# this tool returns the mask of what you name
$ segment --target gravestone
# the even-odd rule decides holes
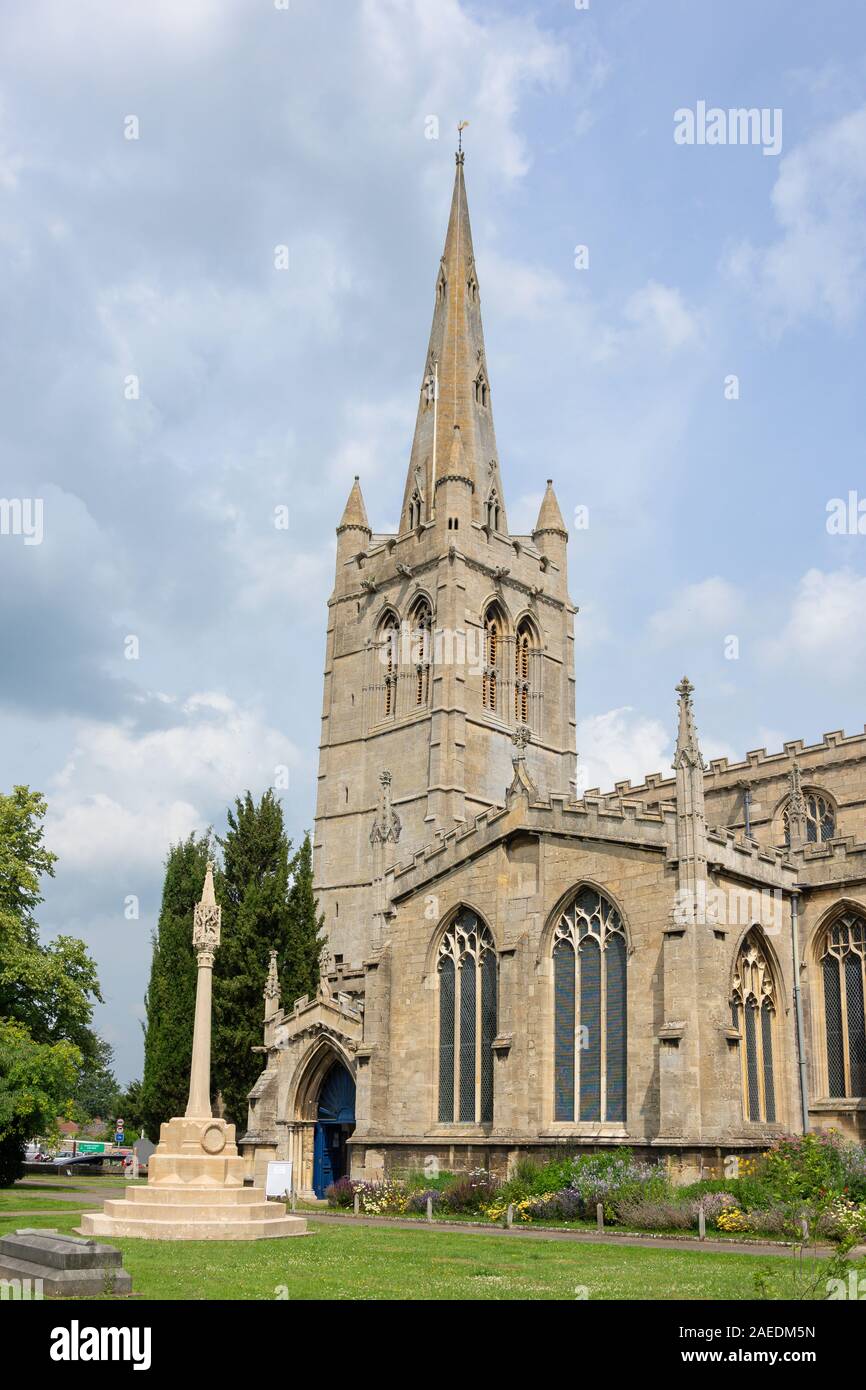
[[[90,1240],[63,1234],[52,1228],[24,1228],[0,1238],[0,1280],[41,1281],[41,1289],[44,1296],[97,1296],[105,1293],[128,1294],[132,1292],[131,1276],[122,1266],[121,1252],[116,1248]]]

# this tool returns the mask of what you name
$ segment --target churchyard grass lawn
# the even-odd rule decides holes
[[[124,1265],[132,1275],[134,1291],[145,1299],[186,1300],[287,1299],[406,1300],[573,1300],[585,1296],[592,1299],[753,1299],[756,1272],[790,1258],[604,1246],[531,1239],[314,1223],[311,1219],[312,1236],[251,1242],[160,1242],[120,1239],[110,1242],[123,1250]],[[73,1213],[27,1219],[30,1226],[44,1225],[71,1232],[78,1218]],[[14,1216],[0,1216],[0,1235],[16,1227]]]
[[[118,1173],[106,1174],[97,1172],[88,1177],[68,1177],[60,1174],[42,1175],[27,1175],[25,1180],[28,1188],[32,1190],[38,1188],[48,1191],[81,1191],[85,1192],[105,1186],[126,1186],[148,1182],[146,1176],[134,1180]],[[24,1190],[19,1183],[15,1190]]]
[[[73,1212],[77,1210],[85,1210],[93,1206],[92,1202],[88,1203],[85,1195],[78,1201],[63,1200],[24,1189],[0,1189],[0,1213],[20,1211],[34,1211],[68,1209]]]

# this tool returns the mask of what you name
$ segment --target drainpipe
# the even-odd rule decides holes
[[[749,783],[740,782],[743,792],[744,826],[744,834],[746,838],[751,838],[751,787]]]
[[[799,1085],[802,1125],[804,1134],[809,1132],[808,1094],[808,1083],[804,1039],[802,1001],[800,984],[799,955],[799,889],[795,888],[792,893],[791,904],[792,921],[793,987],[799,1066]]]

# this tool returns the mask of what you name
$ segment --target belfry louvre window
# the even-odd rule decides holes
[[[518,627],[515,646],[514,714],[517,723],[530,724],[531,663],[533,649],[535,645],[532,629],[529,623],[524,620]]]
[[[586,886],[580,888],[554,928],[552,949],[554,997],[554,1120],[559,1121],[605,1121],[626,1123],[627,989],[626,943],[621,918],[611,903],[599,892]]]
[[[490,608],[486,614],[484,624],[484,666],[482,678],[482,703],[484,708],[496,713],[498,706],[498,669],[503,626],[501,618],[495,608]]]
[[[383,718],[393,718],[396,712],[398,687],[400,627],[396,614],[387,614],[380,628],[379,655],[382,666],[383,674],[381,710]]]
[[[855,912],[847,912],[828,928],[821,948],[821,967],[823,979],[828,1088],[830,1098],[866,1098],[866,1022],[864,1018],[864,997],[866,993],[866,921]]]
[[[429,604],[423,599],[414,609],[412,617],[412,659],[415,671],[414,694],[414,707],[424,706],[429,702],[431,681],[432,649],[432,616]]]
[[[776,1122],[776,1108],[774,1064],[774,1042],[777,1008],[772,973],[756,933],[750,932],[742,945],[735,968],[731,1001],[732,1025],[741,1032],[741,1050],[743,1106],[745,1117],[753,1121]]]
[[[497,1027],[497,961],[493,939],[487,927],[469,909],[463,909],[443,937],[438,954],[439,996],[439,1082],[438,1117],[440,1122],[491,1123],[493,1118],[493,1044]]]
[[[805,792],[804,797],[806,809],[806,837],[808,843],[820,843],[831,840],[835,836],[836,830],[835,810],[828,799],[815,792]],[[789,812],[787,808],[783,814],[784,840],[786,847],[791,845]]]

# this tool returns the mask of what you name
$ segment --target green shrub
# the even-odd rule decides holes
[[[674,1189],[674,1198],[678,1201],[700,1200],[714,1194],[729,1193],[745,1211],[761,1210],[770,1207],[774,1200],[774,1195],[764,1178],[758,1175],[748,1174],[735,1179],[706,1179]]]
[[[774,1141],[759,1163],[759,1174],[769,1191],[781,1202],[793,1203],[808,1202],[819,1209],[849,1189],[854,1156],[848,1151],[860,1147],[848,1144],[834,1131],[782,1137]]]

